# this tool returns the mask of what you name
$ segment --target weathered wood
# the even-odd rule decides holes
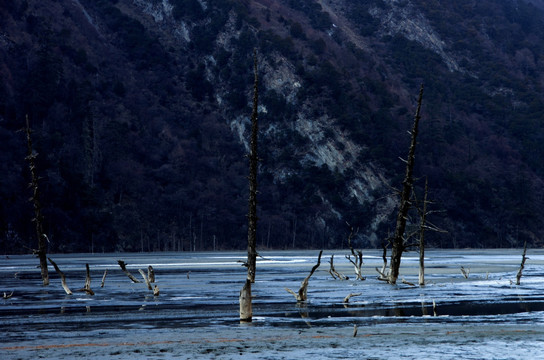
[[[143,270],[142,269],[138,269],[138,270],[145,282],[148,288],[148,290],[152,290],[153,289],[149,280],[147,276]]]
[[[72,292],[66,283],[66,279],[65,275],[60,269],[54,261],[50,258],[48,258],[49,261],[53,266],[58,275],[60,276],[63,289],[65,290],[66,294],[71,295],[72,295]]]
[[[398,278],[402,255],[405,250],[405,240],[404,236],[406,225],[408,212],[412,204],[410,200],[413,184],[413,171],[415,163],[415,153],[417,142],[417,138],[419,122],[421,118],[420,114],[423,94],[423,83],[420,88],[417,108],[411,133],[411,140],[406,167],[406,171],[401,192],[400,199],[399,209],[397,217],[395,232],[393,236],[389,278],[389,283],[395,284]]]
[[[428,183],[428,179],[426,177],[425,184],[425,190],[423,202],[423,207],[420,216],[421,219],[420,224],[420,228],[419,251],[419,273],[418,280],[421,287],[425,285],[424,267],[425,267],[424,261],[425,251],[425,230],[427,210]]]
[[[354,326],[353,333],[353,337],[356,337],[358,332],[358,329],[356,323]]]
[[[257,186],[258,156],[258,88],[259,83],[258,74],[257,52],[254,48],[254,82],[253,105],[251,119],[251,135],[250,142],[249,165],[249,177],[248,175],[249,185],[248,212],[248,257],[247,261],[248,267],[248,277],[253,284],[255,282],[256,262],[257,253],[256,249],[257,237]]]
[[[466,269],[462,266],[461,267],[461,271],[465,279],[468,279],[470,272],[470,268]]]
[[[516,285],[520,285],[520,281],[522,276],[522,274],[525,264],[527,258],[526,257],[527,245],[527,241],[525,241],[524,244],[524,248],[522,256],[522,260],[516,278]]]
[[[108,271],[109,270],[105,269],[102,279],[101,284],[101,288],[103,288],[105,284],[105,281]]]
[[[329,262],[330,265],[329,272],[333,278],[334,279],[344,280],[348,280],[350,278],[337,271],[334,266],[334,254],[332,254],[330,259]]]
[[[154,296],[159,296],[160,293],[158,285],[155,285],[153,289],[153,292]]]
[[[350,227],[350,233],[348,237],[348,245],[352,255],[347,255],[345,256],[348,261],[353,265],[357,280],[365,280],[366,278],[362,276],[363,255],[361,250],[355,250],[352,245],[351,241],[353,237],[357,232],[348,224]],[[351,257],[353,255],[353,261]]]
[[[239,309],[240,317],[240,322],[252,322],[252,310],[251,285],[251,281],[248,277],[240,293],[239,297],[240,311]]]
[[[91,296],[95,294],[93,290],[91,288],[91,283],[90,268],[88,263],[86,263],[86,278],[84,286],[83,291],[87,292],[87,294],[91,295]]]
[[[118,263],[122,270],[132,282],[137,283],[141,283],[141,281],[140,281],[133,276],[126,268],[126,264],[124,261],[120,260],[118,260]]]
[[[41,272],[42,282],[44,286],[49,285],[49,278],[47,262],[47,245],[48,239],[43,229],[44,218],[42,212],[42,207],[40,201],[40,195],[38,183],[38,177],[36,170],[35,160],[37,156],[33,149],[31,136],[32,132],[29,123],[29,119],[27,114],[26,119],[26,127],[25,129],[27,141],[27,155],[26,160],[28,160],[31,177],[30,187],[33,194],[30,200],[32,202],[34,209],[34,216],[33,221],[35,225],[36,234],[38,242],[38,250],[33,251],[39,258]]]
[[[148,267],[148,279],[150,283],[154,283],[155,281],[155,275],[153,267],[150,264]]]
[[[257,150],[258,132],[258,84],[259,86],[257,51],[258,50],[254,49],[253,56],[254,84],[253,103],[251,119],[251,131],[249,161],[249,174],[248,178],[249,184],[248,211],[248,228],[247,265],[247,276],[246,281],[240,293],[239,299],[240,307],[240,322],[252,322],[251,284],[255,282],[256,264],[257,252],[256,248],[257,238],[257,190],[258,154]]]
[[[313,266],[309,275],[304,279],[298,292],[299,293],[295,293],[293,290],[286,288],[286,289],[289,293],[293,294],[297,302],[306,302],[307,300],[307,289],[310,277],[311,277],[316,270],[320,265],[321,261],[321,257],[323,250],[321,250],[318,256],[317,264]]]
[[[14,293],[13,291],[9,294],[8,295],[5,291],[3,294],[3,299],[8,299],[12,297]]]
[[[345,302],[345,304],[349,302],[350,298],[353,297],[362,295],[362,293],[351,293],[345,297],[343,301],[344,304]]]

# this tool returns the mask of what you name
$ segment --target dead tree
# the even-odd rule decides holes
[[[118,260],[118,263],[122,270],[133,283],[141,283],[141,281],[140,281],[133,276],[126,268],[126,264],[124,261],[120,260]]]
[[[345,280],[349,280],[349,277],[348,277],[341,273],[336,270],[334,266],[334,253],[329,260],[330,267],[329,272],[333,278],[334,279]]]
[[[292,289],[286,288],[286,292],[287,291],[293,295],[298,303],[307,301],[307,289],[309,281],[310,278],[320,265],[321,261],[321,257],[323,250],[321,250],[318,256],[318,260],[316,265],[313,266],[309,275],[304,279],[298,292],[299,293],[295,293]]]
[[[524,249],[523,251],[521,264],[516,277],[516,285],[520,285],[520,281],[527,257],[526,259],[527,243],[527,241],[525,241],[524,245]]]
[[[48,258],[49,261],[53,266],[56,271],[60,277],[62,286],[65,291],[67,295],[72,295],[72,292],[68,286],[67,286],[65,274],[63,273],[54,261],[50,258]]]
[[[154,283],[155,281],[155,275],[153,267],[150,264],[148,267],[148,278],[150,283]]]
[[[348,245],[351,251],[351,255],[345,255],[346,259],[353,265],[357,280],[366,280],[362,275],[363,255],[361,250],[355,250],[352,245],[351,241],[353,237],[357,232],[356,230],[354,234],[354,229],[348,224],[350,227],[350,233],[348,237]],[[353,259],[350,257],[353,256]]]
[[[49,285],[49,279],[47,263],[47,237],[43,230],[43,223],[44,219],[42,213],[42,209],[40,201],[40,194],[38,184],[38,178],[35,161],[38,155],[33,149],[31,136],[32,132],[30,128],[28,114],[26,117],[26,126],[25,130],[27,141],[27,155],[26,160],[28,160],[31,177],[30,187],[33,193],[30,199],[33,204],[35,216],[33,220],[35,224],[36,234],[38,242],[38,250],[33,251],[38,255],[40,263],[41,274],[43,285],[45,286]]]
[[[80,290],[83,291],[92,296],[93,295],[95,294],[93,290],[91,288],[91,280],[89,264],[87,262],[86,264],[86,278],[84,286],[84,288]]]
[[[153,289],[150,282],[148,277],[145,272],[141,269],[138,269],[139,272],[144,280],[148,288],[148,290],[153,290]]]
[[[428,184],[428,180],[426,177],[425,186],[425,190],[423,202],[423,205],[420,216],[421,221],[420,222],[420,226],[419,249],[419,286],[425,286],[424,270],[425,264],[424,266],[425,246],[425,226],[427,211],[427,206]]]
[[[417,142],[417,138],[419,122],[421,117],[420,113],[423,94],[423,85],[421,85],[418,100],[417,108],[411,133],[411,142],[406,163],[406,171],[401,190],[399,209],[397,217],[395,232],[393,236],[390,267],[390,271],[388,279],[389,283],[395,284],[398,278],[402,255],[405,249],[405,240],[404,235],[406,227],[408,212],[412,204],[411,198],[413,183],[413,171],[415,163],[415,153]]]
[[[258,71],[257,52],[254,48],[253,59],[254,57],[254,86],[253,105],[251,119],[252,124],[250,145],[249,162],[249,177],[248,222],[248,236],[247,273],[247,279],[240,293],[239,299],[240,305],[240,321],[247,322],[252,322],[251,284],[255,282],[256,262],[257,253],[256,249],[257,235],[257,181],[258,159],[257,145],[258,135]]]

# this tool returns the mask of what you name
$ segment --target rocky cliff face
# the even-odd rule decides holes
[[[342,246],[349,231],[346,222],[359,229],[356,246],[379,246],[393,224],[396,186],[400,186],[410,126],[419,84],[425,83],[422,130],[418,151],[417,177],[428,177],[436,208],[444,211],[432,221],[450,232],[446,235],[429,235],[429,241],[435,246],[513,246],[540,238],[543,219],[536,210],[542,197],[542,137],[544,32],[541,2],[498,0],[446,3],[437,1],[395,0],[349,1],[345,0],[293,1],[112,0],[44,1],[16,0],[0,6],[1,137],[6,174],[1,182],[1,247],[7,251],[33,244],[27,226],[31,212],[25,196],[24,146],[16,132],[27,113],[31,117],[39,152],[52,250],[167,250],[208,249],[213,242],[224,248],[244,247],[247,167],[246,159],[252,86],[252,48],[258,48],[260,80],[260,244],[274,248]],[[415,193],[422,196],[419,181]]]

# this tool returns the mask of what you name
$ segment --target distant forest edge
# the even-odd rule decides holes
[[[394,229],[398,198],[395,191],[401,185],[410,129],[420,83],[425,85],[415,170],[415,192],[421,198],[426,177],[434,213],[427,220],[448,233],[428,233],[427,242],[430,247],[502,247],[541,246],[544,232],[544,0],[423,1],[272,0],[164,0],[13,0],[0,3],[0,253],[28,253],[37,246],[26,157],[25,116],[30,118],[48,252],[172,251],[244,249],[247,242],[247,159],[251,109],[253,48],[258,48],[260,85],[259,94],[259,142],[258,247],[273,249],[346,247],[351,228],[358,230],[352,241],[357,248],[378,248]]]

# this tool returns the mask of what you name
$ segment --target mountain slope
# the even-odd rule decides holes
[[[434,246],[519,246],[525,240],[538,245],[544,216],[537,211],[543,202],[543,185],[544,46],[543,1],[489,0],[445,3],[434,0],[308,1],[100,0],[14,1],[0,6],[0,144],[2,157],[0,247],[5,252],[17,252],[33,246],[24,139],[18,131],[28,113],[34,130],[50,245],[52,251],[176,250],[244,247],[247,200],[247,150],[252,78],[252,49],[259,49],[260,93],[260,245],[275,248],[344,246],[349,230],[346,222],[359,229],[356,246],[380,246],[393,222],[396,198],[392,188],[400,185],[410,126],[420,83],[425,85],[421,135],[417,155],[417,177],[428,176],[435,210],[443,210],[431,220],[449,233],[428,235]]]

